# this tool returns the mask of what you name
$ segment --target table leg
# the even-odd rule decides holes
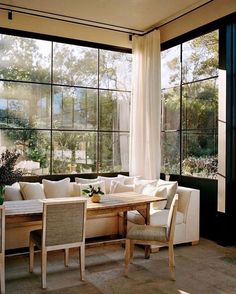
[[[126,238],[127,230],[127,211],[123,212],[123,238]]]
[[[122,238],[124,239],[126,238],[127,230],[127,211],[123,212],[123,231]],[[122,242],[122,248],[125,248],[125,243]]]
[[[149,225],[150,223],[150,203],[147,203],[146,206],[146,216],[145,221],[146,225]],[[149,259],[150,257],[151,248],[150,245],[145,245],[145,259]]]

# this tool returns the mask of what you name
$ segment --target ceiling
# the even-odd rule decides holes
[[[29,12],[35,14],[47,15],[53,17],[70,19],[79,22],[83,21],[103,27],[106,26],[128,31],[140,31],[140,33],[147,31],[154,27],[162,24],[204,4],[212,1],[206,0],[123,0],[66,0],[62,1],[54,0],[2,0],[0,3],[0,8],[6,9],[9,8],[14,11]]]

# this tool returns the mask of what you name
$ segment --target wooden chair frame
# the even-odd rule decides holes
[[[69,248],[79,248],[79,252],[80,270],[81,280],[85,280],[85,228],[86,216],[87,200],[82,200],[80,196],[80,199],[76,198],[68,199],[63,198],[53,199],[48,199],[43,201],[43,222],[42,233],[41,256],[41,266],[42,284],[42,288],[45,289],[46,287],[46,283],[47,261],[47,252],[51,251],[64,249],[64,262],[65,266],[68,266],[69,256]],[[58,204],[67,204],[70,203],[84,203],[84,208],[83,231],[83,238],[82,242],[78,242],[67,244],[63,244],[50,246],[46,246],[46,228],[47,224],[46,222],[47,214],[47,210],[48,206]],[[30,234],[29,248],[30,252],[29,272],[33,272],[34,258],[34,247],[36,243]]]
[[[149,245],[153,245],[151,244],[157,245],[164,244],[168,246],[169,267],[170,272],[172,280],[176,280],[175,275],[175,266],[174,253],[174,249],[173,242],[175,229],[176,217],[178,205],[178,196],[172,201],[176,201],[173,204],[173,208],[169,230],[168,239],[166,242],[162,241],[155,241],[139,240],[135,240],[126,238],[125,245],[125,274],[127,277],[129,264],[133,259],[134,244]]]

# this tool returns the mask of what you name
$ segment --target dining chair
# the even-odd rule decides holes
[[[41,250],[41,264],[42,288],[46,288],[47,257],[47,253],[51,251],[63,249],[65,250],[64,260],[65,266],[68,266],[69,248],[79,247],[80,270],[81,280],[84,280],[85,276],[85,228],[86,214],[87,200],[79,198],[81,199],[76,198],[68,199],[62,198],[41,200],[43,201],[43,219],[42,230],[31,231],[29,244],[30,254],[29,271],[32,272],[34,263],[34,246],[37,245]]]
[[[1,293],[5,293],[5,209],[4,205],[0,205],[0,224],[1,228],[0,233],[1,234],[0,239],[0,266],[1,278],[0,276],[1,282]]]
[[[125,250],[125,275],[128,275],[128,270],[129,264],[132,260],[133,256],[134,244],[143,244],[147,245],[156,244],[166,244],[168,247],[169,263],[169,267],[172,279],[175,280],[175,271],[174,250],[173,243],[175,227],[176,218],[178,203],[178,195],[176,194],[173,199],[169,212],[167,226],[140,225],[133,225],[127,233],[126,237]]]

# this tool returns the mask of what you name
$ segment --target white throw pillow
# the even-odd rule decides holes
[[[70,178],[65,178],[65,179],[58,181],[52,181],[44,179],[42,181],[44,189],[44,192],[46,196],[46,198],[57,198],[66,197],[70,196]]]
[[[130,192],[134,190],[134,185],[125,185],[113,180],[112,182],[111,180],[110,193],[115,193]]]
[[[98,181],[98,178],[93,179],[89,179],[83,178],[75,177],[75,182],[81,184],[90,184],[94,183]]]
[[[84,189],[88,189],[90,184],[91,185],[96,189],[99,187],[100,187],[100,190],[105,194],[106,194],[105,191],[105,182],[103,181],[98,181],[93,183],[87,184],[78,184],[76,185],[80,187],[80,195],[84,195],[83,191]]]
[[[166,181],[159,179],[157,185],[157,187],[166,187],[167,189],[167,203],[165,208],[168,209],[170,208],[172,201],[177,191],[178,186],[178,182],[176,181]]]
[[[165,208],[167,203],[167,188],[165,187],[158,187],[148,184],[149,185],[145,186],[141,194],[148,195],[155,197],[159,197],[163,198],[163,201],[160,201],[151,203],[151,210],[160,210]]]
[[[118,173],[118,177],[121,178],[123,177],[124,179],[124,184],[127,185],[132,185],[134,184],[134,180],[137,179],[141,178],[137,176],[127,176],[119,174]]]
[[[105,183],[105,188],[106,194],[110,193],[111,180],[112,181],[114,180],[122,184],[124,184],[124,178],[122,177],[110,177],[98,176],[99,181],[104,181]]]
[[[18,184],[17,182],[12,185],[6,185],[5,188],[5,193],[4,197],[5,201],[16,201],[23,200],[22,195],[20,191],[20,187],[19,182]]]
[[[20,187],[22,195],[23,195],[24,200],[45,199],[45,196],[42,185],[39,183],[21,182],[19,182]]]
[[[137,177],[134,181],[134,191],[137,193],[142,193],[143,190],[146,185],[151,185],[156,186],[157,182],[157,180],[151,180],[137,179]]]
[[[80,186],[81,184],[76,183],[72,183],[73,185],[73,190],[71,194],[71,196],[77,196],[75,197],[80,196],[82,195],[81,192]]]

